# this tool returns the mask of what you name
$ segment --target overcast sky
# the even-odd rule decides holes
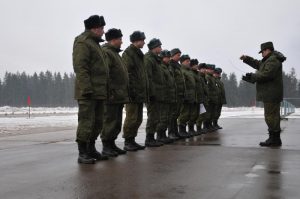
[[[44,71],[72,72],[72,48],[74,37],[84,31],[83,20],[94,14],[103,15],[107,23],[105,30],[112,28],[120,28],[123,33],[123,50],[129,45],[129,35],[136,30],[140,30],[146,33],[146,44],[153,37],[159,38],[163,44],[163,49],[171,49],[177,47],[181,49],[183,53],[188,54],[193,58],[197,58],[200,62],[211,63],[223,68],[226,73],[234,72],[239,76],[245,72],[252,72],[253,70],[238,59],[241,54],[247,54],[255,58],[260,59],[259,49],[262,42],[273,41],[275,48],[286,56],[287,60],[284,64],[284,71],[289,72],[293,66],[297,73],[298,78],[300,78],[300,68],[298,64],[300,56],[300,0],[294,0],[180,0],[165,1],[161,0],[116,0],[112,1],[92,0],[81,1],[77,0],[53,0],[49,1],[41,0],[0,0],[0,23],[1,27],[0,46],[0,78],[3,78],[5,71],[13,72],[22,71],[29,73]],[[148,50],[145,44],[144,53]]]

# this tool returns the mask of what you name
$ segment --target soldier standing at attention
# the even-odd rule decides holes
[[[201,134],[197,129],[197,133],[194,129],[194,126],[199,115],[200,111],[200,104],[203,103],[203,88],[201,82],[200,75],[198,71],[198,65],[199,63],[197,59],[191,59],[190,63],[191,67],[191,70],[195,80],[195,102],[191,111],[191,117],[188,123],[188,130],[190,134],[197,135]]]
[[[105,58],[105,54],[99,43],[104,41],[101,38],[104,33],[105,22],[103,16],[93,15],[84,21],[85,31],[75,38],[73,49],[73,67],[76,75],[75,84],[75,98],[78,102],[78,124],[76,140],[79,152],[78,163],[89,164],[95,163],[95,159],[98,160],[108,159],[108,157],[103,155],[96,150],[95,146],[95,142],[102,129],[104,105],[104,102],[107,97],[108,66]]]
[[[263,60],[257,60],[247,55],[243,55],[239,58],[245,63],[256,69],[256,73],[247,73],[246,76],[243,76],[243,80],[252,83],[256,83],[257,96],[257,101],[262,101],[264,105],[264,111],[265,121],[268,127],[269,134],[269,138],[264,142],[260,142],[260,146],[273,147],[277,147],[283,145],[280,136],[281,131],[280,122],[280,103],[283,99],[283,90],[282,67],[282,63],[287,59],[284,55],[279,52],[274,50],[274,47],[272,42],[261,43],[261,49],[259,53],[262,53]]]
[[[108,65],[109,69],[108,92],[108,98],[104,108],[104,123],[102,132],[101,137],[103,145],[103,149],[102,154],[112,157],[126,153],[126,151],[121,149],[116,146],[115,142],[121,130],[122,124],[122,120],[123,110],[124,104],[129,102],[128,93],[128,85],[129,81],[127,69],[120,55],[119,55],[122,42],[122,34],[121,30],[112,28],[105,33],[105,37],[107,42],[103,47],[104,52],[105,50]]]
[[[178,63],[180,59],[181,53],[180,49],[176,48],[175,48],[171,50],[171,58],[169,63],[171,72],[174,76],[174,78],[176,86],[176,107],[171,108],[173,111],[171,115],[171,121],[168,128],[169,130],[169,134],[175,135],[179,137],[180,138],[187,138],[188,136],[186,132],[180,132],[178,131],[177,120],[180,114],[180,111],[184,100],[184,96],[186,91],[185,80],[182,72],[181,65]]]
[[[203,93],[203,104],[206,110],[207,110],[208,104],[208,91],[207,84],[205,76],[206,72],[206,64],[204,63],[200,63],[198,67],[199,71],[200,83]],[[203,123],[205,120],[207,112],[200,114],[199,115],[196,122],[197,128],[197,133],[205,134],[207,131],[207,129],[203,128],[202,127]]]
[[[215,79],[218,89],[218,101],[216,111],[215,109],[216,113],[214,115],[215,118],[213,120],[213,126],[218,129],[222,129],[223,128],[218,125],[218,120],[221,114],[222,108],[223,105],[227,103],[226,102],[225,90],[223,82],[221,81],[221,77],[222,69],[220,68],[215,68],[215,71],[213,75],[214,75]]]
[[[179,138],[175,137],[177,138],[172,137],[172,135],[166,136],[166,130],[167,130],[170,119],[171,112],[171,108],[173,108],[176,106],[170,106],[176,103],[176,97],[175,82],[173,77],[169,70],[170,52],[167,50],[162,50],[160,54],[159,55],[162,60],[161,67],[163,74],[164,84],[163,91],[164,99],[160,106],[159,119],[159,123],[157,127],[157,140],[165,144],[168,144],[172,142],[177,139]]]
[[[144,33],[140,31],[134,31],[130,36],[131,45],[128,47],[126,49],[122,55],[122,58],[127,68],[129,79],[129,93],[130,103],[126,104],[125,107],[126,115],[123,127],[123,136],[125,139],[125,143],[124,150],[129,151],[133,151],[142,150],[146,147],[135,142],[135,138],[137,135],[138,130],[143,120],[143,103],[148,102],[148,82],[146,70],[144,64],[144,55],[141,50],[145,43],[144,41],[146,37]]]
[[[161,105],[164,100],[164,90],[165,84],[163,74],[161,67],[161,60],[159,56],[158,56],[162,49],[161,47],[162,43],[159,39],[153,38],[148,44],[149,51],[145,55],[145,65],[147,72],[149,83],[149,101],[147,104],[147,117],[148,115],[146,126],[146,134],[145,147],[158,147],[163,145],[163,143],[155,139],[155,133],[157,129],[159,122],[159,116]]]
[[[218,87],[217,89],[215,78],[213,77],[213,73],[216,65],[208,64],[206,66],[206,79],[208,91],[208,105],[206,109],[206,118],[204,124],[204,128],[209,132],[215,131],[217,129],[212,126],[212,121],[214,117],[215,111],[217,107],[218,95]]]
[[[191,117],[192,109],[195,102],[196,97],[195,86],[196,88],[194,76],[190,66],[190,57],[187,55],[183,55],[180,57],[180,61],[182,66],[182,72],[185,80],[186,90],[183,104],[181,108],[180,115],[178,119],[179,129],[180,132],[186,133],[186,126],[188,121],[190,121]],[[189,137],[193,136],[192,132],[188,132],[188,137]]]

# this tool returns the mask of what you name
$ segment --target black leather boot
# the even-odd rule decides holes
[[[190,136],[195,136],[196,135],[196,131],[194,129],[194,125],[189,124],[188,127],[188,134],[192,135]]]
[[[133,141],[135,145],[138,149],[139,150],[144,150],[146,147],[137,143],[134,138]]]
[[[206,121],[203,122],[203,127],[202,131],[205,135],[205,133],[209,133],[209,131],[208,122]]]
[[[219,126],[218,121],[217,119],[216,121],[216,127],[219,129],[223,129],[223,127]]]
[[[269,137],[266,141],[262,142],[259,143],[260,146],[265,147],[280,147],[282,144],[280,136],[280,132],[274,132],[270,131],[269,133]]]
[[[145,146],[148,147],[159,147],[163,145],[163,143],[156,140],[155,141],[154,134],[147,133],[149,134],[146,135]]]
[[[118,155],[118,154],[113,148],[111,141],[103,141],[102,139],[103,147],[102,154],[103,154],[110,157],[117,157]]]
[[[281,132],[279,131],[277,132],[273,132],[273,137],[272,146],[274,147],[278,147],[282,146],[282,143],[280,135]]]
[[[123,150],[116,145],[114,139],[112,142],[111,140],[111,145],[113,150],[117,152],[119,155],[126,154],[126,150]]]
[[[178,125],[179,131],[178,133],[180,137],[185,138],[189,138],[190,136],[186,131],[186,125],[182,124],[180,124]]]
[[[135,142],[134,138],[127,138],[125,139],[124,150],[129,151],[135,151],[139,150],[139,149]]]
[[[197,125],[196,127],[197,129],[196,133],[198,134],[196,135],[201,135],[203,132],[201,126]]]
[[[173,142],[172,139],[171,139],[166,136],[166,132],[164,131],[160,132],[157,132],[157,141],[162,142],[164,144],[169,144]]]
[[[175,130],[176,129],[172,129],[171,123],[168,128],[168,138],[174,141],[178,140],[180,138],[176,135]]]
[[[78,145],[79,154],[78,159],[78,163],[83,164],[93,164],[97,161],[95,159],[88,154],[87,149],[87,143],[83,142],[79,142],[77,143]]]
[[[90,141],[87,146],[88,154],[92,157],[97,160],[108,160],[108,156],[107,156],[103,154],[102,154],[96,150],[95,144],[95,140],[91,141]]]

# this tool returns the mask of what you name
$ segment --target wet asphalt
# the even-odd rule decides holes
[[[24,199],[45,198],[69,198],[88,199],[92,198],[123,199],[165,198],[210,199],[300,199],[300,185],[300,119],[291,119],[282,122],[283,131],[282,136],[283,146],[279,148],[259,148],[258,143],[266,138],[266,127],[263,119],[228,119],[220,120],[223,129],[216,132],[180,141],[173,144],[157,148],[148,148],[143,151],[133,152],[105,161],[100,161],[93,165],[77,165],[77,148],[74,142],[75,129],[63,131],[5,137],[0,138],[0,198]],[[142,144],[145,136],[143,126],[137,140]],[[123,141],[120,135],[117,144],[122,147]],[[97,149],[101,149],[101,145],[98,141]]]

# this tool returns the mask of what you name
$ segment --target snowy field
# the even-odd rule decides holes
[[[67,107],[47,108],[43,107],[31,108],[31,116],[32,117],[28,118],[28,108],[24,107],[22,108],[10,107],[6,106],[4,107],[0,107],[0,136],[13,135],[28,133],[34,133],[36,129],[69,129],[76,128],[77,124],[77,113],[78,109],[77,107],[71,108]],[[253,107],[246,107],[230,108],[224,107],[222,110],[222,114],[221,118],[263,118],[263,108]],[[300,109],[296,109],[295,113],[289,116],[289,118],[300,118]],[[144,123],[147,117],[146,109],[144,109]]]

